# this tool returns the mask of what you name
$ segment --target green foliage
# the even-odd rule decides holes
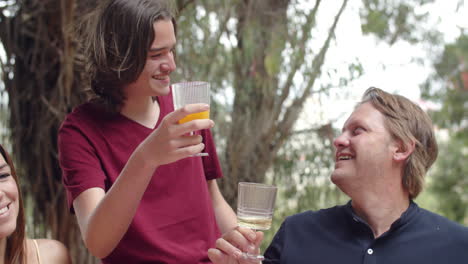
[[[442,108],[431,112],[434,122],[443,128],[454,129],[466,128],[466,119],[468,112],[466,105],[468,98],[468,87],[464,87],[464,85],[461,81],[461,73],[468,71],[468,42],[468,35],[461,35],[455,43],[446,45],[442,54],[434,64],[436,74],[429,79],[422,88],[421,92],[423,97],[440,104]]]
[[[275,160],[273,168],[271,172],[272,176],[272,180],[279,188],[279,194],[277,200],[277,204],[271,230],[265,231],[265,237],[262,247],[263,251],[268,246],[276,232],[285,218],[291,215],[309,210],[318,210],[346,203],[349,198],[344,195],[330,180],[329,177],[334,167],[334,163],[331,157],[333,156],[332,139],[334,132],[329,125],[325,125],[317,129],[304,131],[294,134],[286,143]]]
[[[389,32],[388,17],[389,16],[384,13],[376,10],[369,10],[367,14],[365,14],[365,18],[366,18],[368,22],[367,23],[362,25],[362,30],[366,33],[375,32],[377,36],[381,38],[385,37]]]
[[[442,214],[451,219],[458,222],[468,224],[468,178],[465,176],[468,175],[468,165],[466,161],[468,150],[468,142],[467,131],[465,129],[463,137],[460,133],[458,136],[454,135],[451,137],[450,141],[442,145],[440,153],[435,170],[432,176],[432,182],[430,189],[438,198],[437,203],[437,207]]]
[[[430,111],[431,116],[434,122],[442,131],[448,135],[447,139],[442,138],[440,145],[438,160],[436,161],[434,170],[430,175],[429,191],[436,196],[436,200],[437,210],[452,220],[468,224],[468,181],[466,178],[468,171],[468,164],[466,161],[468,150],[468,125],[467,121],[468,111],[468,87],[461,82],[461,73],[468,70],[462,65],[468,65],[468,36],[462,34],[455,43],[447,44],[444,49],[441,55],[434,63],[435,72],[422,87],[422,95],[423,97],[439,104],[441,108]]]
[[[365,70],[358,61],[349,66],[350,76],[338,76],[336,72],[330,74],[333,83],[328,83],[321,78],[322,68],[329,46],[334,41],[335,29],[348,0],[337,1],[335,13],[328,22],[316,19],[324,1],[306,1],[314,5],[311,10],[305,10],[298,0],[232,0],[228,1],[208,0],[175,0],[179,11],[178,17],[177,72],[172,81],[189,80],[210,80],[215,95],[211,109],[217,124],[214,130],[226,180],[223,193],[231,202],[237,182],[241,180],[264,181],[270,180],[281,187],[273,228],[266,233],[268,242],[286,216],[305,210],[314,210],[345,202],[346,198],[328,180],[332,165],[333,151],[331,145],[332,131],[325,126],[301,134],[293,129],[305,102],[313,94],[330,96],[330,88],[345,88],[350,81],[360,77]],[[29,118],[31,113],[37,113],[31,120],[15,118],[12,123],[27,124],[24,134],[15,133],[12,144],[23,148],[26,142],[36,142],[33,147],[37,152],[24,147],[23,166],[38,172],[49,172],[50,176],[34,173],[28,181],[28,186],[36,186],[44,192],[32,192],[40,208],[46,206],[48,210],[38,210],[33,222],[40,222],[43,215],[59,215],[53,226],[42,221],[44,228],[61,227],[59,233],[65,236],[77,230],[65,225],[54,203],[65,201],[58,198],[48,199],[38,195],[57,192],[60,175],[55,169],[56,152],[54,131],[59,120],[72,107],[71,103],[82,87],[82,77],[76,72],[62,71],[73,64],[74,54],[66,53],[74,50],[73,45],[65,49],[62,24],[70,23],[73,16],[80,17],[86,9],[78,8],[70,14],[74,6],[89,2],[91,8],[97,1],[27,1],[35,4],[0,0],[0,12],[7,5],[21,5],[22,18],[27,18],[28,25],[18,23],[19,28],[12,31],[15,35],[28,37],[17,42],[5,41],[10,47],[9,51],[26,52],[27,57],[12,53],[12,57],[27,64],[6,65],[16,72],[15,86],[4,87],[22,108],[9,111]],[[428,36],[417,24],[425,18],[425,14],[415,14],[415,8],[434,0],[363,0],[364,7],[361,11],[363,31],[391,43],[401,39],[413,42]],[[446,110],[438,120],[445,120],[443,116],[450,116],[447,127],[463,117],[458,94],[446,97],[448,101],[456,101],[457,111]],[[14,24],[5,22],[7,17],[0,16],[0,37],[4,40]],[[49,65],[53,72],[47,78],[35,78],[38,69],[47,69]],[[57,12],[38,23],[36,18],[49,9]],[[447,60],[453,62],[450,67],[457,65],[455,56]],[[324,40],[314,32],[325,32]],[[31,38],[34,34],[38,39],[33,43]],[[42,100],[25,100],[28,98],[39,98]],[[45,8],[43,3],[50,3],[50,7]],[[38,180],[47,184],[38,186]],[[264,176],[270,172],[272,179]],[[36,5],[42,7],[27,10]],[[61,87],[61,83],[68,83],[66,87]],[[61,116],[57,119],[56,108]],[[51,48],[58,51],[50,54]],[[31,73],[27,69],[37,69]],[[41,30],[35,29],[40,24]]]
[[[385,1],[377,0],[363,0],[364,7],[361,11],[361,15],[363,22],[361,26],[363,33],[368,34],[373,34],[380,39],[385,41],[393,45],[397,40],[401,39],[413,43],[423,40],[425,35],[423,30],[419,26],[419,22],[424,21],[428,14],[418,14],[415,9],[435,0],[406,1],[400,0],[389,0]]]
[[[437,74],[439,77],[444,78],[445,76],[449,76],[454,72],[452,71],[457,70],[458,66],[460,63],[458,52],[459,49],[456,44],[450,44],[445,46],[445,48],[441,58],[439,60],[434,66]]]
[[[175,72],[174,81],[201,79],[209,80],[212,85],[212,89],[217,92],[226,85],[222,82],[233,77],[229,74],[233,71],[231,64],[232,58],[230,48],[219,42],[227,27],[228,20],[232,11],[232,7],[229,3],[214,1],[203,1],[196,6],[192,3],[186,6],[179,14],[177,18],[177,31],[178,41],[176,49],[177,57],[177,71]],[[185,1],[180,1],[179,5],[185,4]]]
[[[468,101],[468,91],[462,91],[459,89],[454,89],[448,88],[444,94],[440,94],[440,98],[442,99],[442,108],[438,111],[432,112],[432,116],[434,121],[440,126],[444,128],[454,128],[461,126],[463,121],[466,121],[468,114],[468,110],[466,104]]]

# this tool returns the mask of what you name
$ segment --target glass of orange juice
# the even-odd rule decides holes
[[[176,83],[172,84],[172,92],[174,105],[174,109],[178,109],[188,104],[194,104],[199,103],[210,104],[210,83],[201,81],[194,81],[190,82],[184,82]],[[179,121],[180,124],[188,122],[197,119],[209,119],[209,110],[207,111],[201,112],[188,115]],[[199,153],[194,156],[208,156],[208,153]],[[193,134],[193,132],[190,133]]]

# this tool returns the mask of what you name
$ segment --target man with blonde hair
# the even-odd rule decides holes
[[[266,251],[264,263],[284,263],[291,264],[314,263],[382,263],[389,264],[410,263],[415,264],[438,263],[468,263],[468,228],[419,207],[413,201],[423,189],[424,176],[436,159],[438,151],[431,120],[418,106],[402,96],[387,93],[377,88],[369,88],[364,94],[362,99],[344,125],[341,134],[333,141],[336,149],[335,167],[330,180],[352,199],[347,204],[317,211],[309,211],[288,217],[284,222]],[[255,251],[263,237],[261,233],[238,227],[217,240],[217,249],[209,249],[209,255],[213,263],[253,263],[242,257],[241,251]]]

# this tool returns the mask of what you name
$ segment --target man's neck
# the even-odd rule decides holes
[[[372,229],[375,239],[390,229],[391,225],[408,209],[410,201],[407,192],[403,191],[401,194],[392,196],[373,193],[376,195],[366,197],[362,196],[352,200],[352,206],[356,214],[366,221]]]

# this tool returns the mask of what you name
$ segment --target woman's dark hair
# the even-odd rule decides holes
[[[5,264],[22,264],[26,263],[25,244],[25,218],[24,213],[23,200],[16,171],[11,158],[2,145],[0,145],[0,152],[3,157],[10,168],[11,174],[15,182],[18,189],[18,202],[19,206],[17,219],[16,222],[16,228],[12,234],[8,236],[7,241],[5,259]]]
[[[90,86],[93,93],[93,99],[103,103],[110,111],[119,111],[125,99],[122,87],[135,81],[141,73],[146,63],[148,51],[155,37],[154,28],[154,23],[159,20],[171,20],[176,31],[176,25],[174,17],[174,10],[170,0],[109,0],[103,2],[90,16],[84,20],[86,24],[85,37],[83,41],[86,58],[86,70],[90,79]]]

